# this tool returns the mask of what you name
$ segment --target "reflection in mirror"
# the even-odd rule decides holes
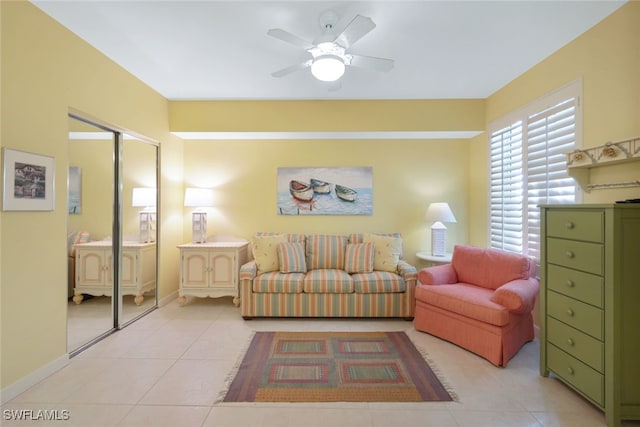
[[[123,134],[122,172],[122,246],[121,269],[121,305],[120,324],[124,325],[156,306],[157,238],[157,146],[132,135]]]
[[[68,271],[67,351],[71,352],[115,328],[112,305],[113,285],[111,266],[112,260],[111,238],[113,227],[114,171],[114,156],[115,134],[70,117],[69,124],[68,227],[67,239]]]

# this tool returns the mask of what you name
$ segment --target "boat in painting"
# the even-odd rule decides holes
[[[307,202],[313,199],[314,192],[312,187],[308,184],[295,180],[291,180],[289,185],[289,189],[291,194],[294,198],[298,200]]]
[[[331,191],[331,184],[325,181],[320,180],[311,178],[313,179],[310,179],[310,184],[316,194],[329,194]]]
[[[338,198],[345,201],[353,202],[356,200],[357,196],[357,192],[354,190],[350,188],[337,184],[335,184],[335,191]]]

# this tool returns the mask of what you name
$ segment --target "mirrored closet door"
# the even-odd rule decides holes
[[[157,248],[156,209],[158,198],[157,184],[158,147],[151,141],[104,126],[71,114],[69,122],[68,227],[68,328],[67,351],[73,355],[94,342],[135,320],[156,307]]]

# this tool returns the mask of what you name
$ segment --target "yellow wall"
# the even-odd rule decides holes
[[[578,78],[583,79],[583,147],[587,148],[601,145],[607,142],[640,137],[640,3],[632,0],[600,23],[532,68],[487,99],[486,110],[488,123]],[[475,187],[471,194],[488,194],[488,146],[486,137],[476,139],[472,148],[471,184]],[[630,163],[594,168],[591,172],[592,183],[617,182],[640,179],[640,161]],[[482,214],[470,218],[469,228],[473,231],[470,240],[472,244],[485,245],[489,242],[486,214],[488,207],[486,197],[470,202],[473,210]],[[584,203],[612,202],[622,199],[640,197],[640,187],[621,189],[596,190],[584,195]]]
[[[215,208],[209,211],[208,230],[210,234],[231,234],[249,239],[257,231],[297,232],[302,233],[397,232],[403,235],[406,258],[415,262],[415,252],[430,247],[428,227],[423,218],[429,202],[448,201],[459,222],[450,226],[449,242],[466,242],[467,236],[468,140],[331,140],[269,141],[185,141],[185,186],[215,187]],[[283,216],[277,214],[276,184],[277,167],[325,167],[369,166],[373,167],[373,215],[359,216]],[[185,237],[191,237],[189,210],[185,210]]]
[[[1,270],[1,334],[2,352],[0,388],[6,388],[18,380],[66,354],[66,301],[67,272],[66,255],[67,205],[66,188],[68,157],[68,110],[72,108],[162,142],[163,161],[162,184],[167,191],[179,192],[182,188],[182,142],[168,131],[168,101],[163,98],[29,3],[24,1],[0,3],[1,17],[1,97],[1,146],[55,157],[55,210],[51,212],[1,212],[2,233],[0,266]],[[182,207],[175,197],[168,196],[163,201],[163,222],[173,227],[163,234],[159,293],[161,297],[177,289],[177,258],[174,246],[182,241]]]

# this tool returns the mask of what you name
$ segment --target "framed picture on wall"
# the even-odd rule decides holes
[[[55,182],[55,159],[52,157],[5,148],[3,148],[3,211],[54,211]]]
[[[68,214],[81,214],[82,202],[82,171],[81,167],[75,166],[70,166],[68,173]]]
[[[277,174],[277,199],[278,215],[373,215],[373,196],[372,167],[279,167]]]

